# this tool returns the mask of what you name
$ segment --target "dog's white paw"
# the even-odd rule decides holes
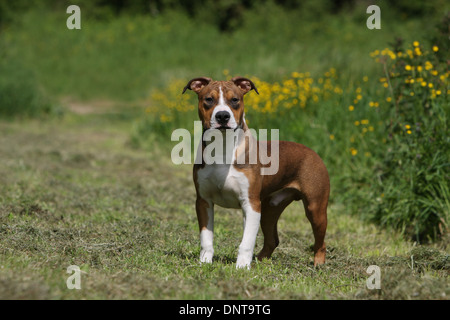
[[[245,268],[249,271],[252,260],[252,254],[248,255],[248,254],[244,255],[238,255],[237,261],[236,264],[236,269],[241,269]]]
[[[213,250],[201,250],[200,255],[200,262],[203,263],[212,263],[212,260],[214,252]]]

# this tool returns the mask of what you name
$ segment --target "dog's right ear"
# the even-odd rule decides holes
[[[184,94],[187,89],[195,91],[197,94],[201,91],[203,87],[207,86],[212,80],[213,79],[205,77],[201,77],[199,78],[195,78],[189,81],[187,85],[184,88],[182,93]]]

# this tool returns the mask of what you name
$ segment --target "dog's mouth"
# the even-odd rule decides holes
[[[227,125],[216,125],[218,126],[208,127],[204,127],[204,131],[211,130],[218,130],[222,132],[225,132],[227,130],[233,130],[235,129]]]
[[[219,124],[217,123],[213,125],[208,129],[224,130],[231,129],[235,129],[233,128],[227,124]]]

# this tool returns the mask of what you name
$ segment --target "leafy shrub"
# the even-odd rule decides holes
[[[439,59],[440,48],[433,44],[428,48],[415,41],[404,50],[402,42],[398,40],[394,45],[393,50],[372,53],[383,66],[386,75],[380,81],[387,91],[390,104],[385,116],[386,140],[385,154],[377,169],[379,180],[377,191],[379,200],[372,208],[373,219],[382,225],[398,228],[419,241],[433,240],[447,231],[450,203],[450,191],[448,181],[450,181],[450,164],[449,159],[450,141],[448,129],[449,93],[449,73],[446,62]]]
[[[34,76],[32,71],[26,68],[19,62],[13,59],[3,58],[0,62],[0,116],[5,117],[33,117],[50,113],[52,108],[49,102],[42,92]]]

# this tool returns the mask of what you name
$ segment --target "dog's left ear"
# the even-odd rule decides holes
[[[253,89],[258,95],[259,93],[256,87],[252,81],[246,78],[242,77],[235,77],[231,79],[232,82],[241,89],[244,93],[245,94],[251,90]]]

